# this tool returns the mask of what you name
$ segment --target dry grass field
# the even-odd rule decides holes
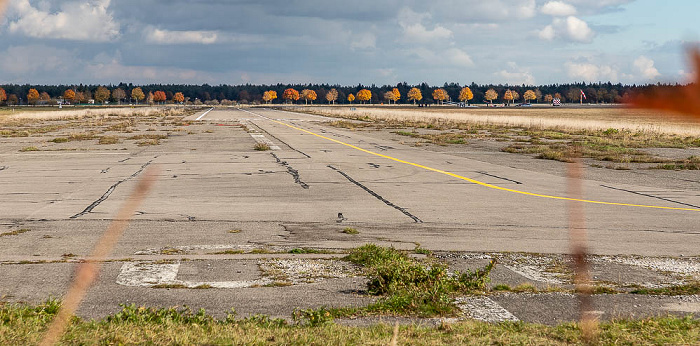
[[[137,114],[147,116],[163,112],[166,109],[172,107],[141,107],[137,108],[125,107],[118,108],[114,107],[96,108],[66,108],[60,109],[53,107],[23,107],[21,108],[0,108],[0,124],[17,121],[26,120],[48,120],[71,119],[79,119],[87,117],[102,116],[128,116]]]
[[[693,122],[683,117],[651,111],[613,107],[563,107],[559,108],[541,107],[521,108],[517,107],[501,108],[473,108],[433,107],[429,108],[403,107],[363,107],[303,107],[294,109],[306,112],[353,119],[367,118],[386,121],[467,123],[521,127],[534,129],[577,130],[605,130],[610,128],[635,132],[670,134],[689,136],[700,136],[700,122]]]

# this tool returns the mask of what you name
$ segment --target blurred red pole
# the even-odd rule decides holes
[[[592,300],[592,288],[590,276],[590,270],[587,258],[587,238],[585,220],[585,215],[583,202],[572,200],[567,201],[568,207],[570,250],[572,255],[574,270],[574,284],[579,303],[579,312],[580,324],[583,334],[584,343],[592,343],[596,336],[597,332],[597,316],[594,315]],[[570,199],[583,199],[583,193],[582,181],[583,175],[583,168],[581,160],[578,156],[573,162],[567,165],[568,170],[567,178],[568,194]]]
[[[111,253],[130,221],[135,211],[144,199],[155,181],[157,169],[152,167],[144,173],[144,177],[139,181],[136,187],[117,214],[95,246],[90,256],[78,268],[74,279],[62,302],[61,308],[53,321],[40,345],[49,346],[56,344],[64,333],[71,319],[87,292],[98,276],[99,272],[106,257]]]

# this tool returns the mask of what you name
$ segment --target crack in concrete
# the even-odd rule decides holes
[[[282,161],[276,154],[272,153],[270,153],[276,160],[278,164],[282,165],[282,166],[286,167],[287,171],[294,179],[295,183],[300,185],[301,187],[305,189],[309,189],[309,185],[300,180],[299,172],[295,169],[289,165],[290,164],[286,161]]]
[[[311,158],[309,155],[293,147],[286,142],[280,139],[274,135],[264,129],[258,125],[251,121],[249,122],[256,127],[261,131],[265,133],[269,136],[288,147],[292,150],[299,153],[307,158]]]
[[[620,188],[613,187],[605,185],[599,185],[602,187],[619,191],[627,192],[630,193],[643,196],[657,199],[673,203],[700,209],[700,206],[695,205],[677,201],[670,199],[653,195],[624,189]]]
[[[351,182],[364,190],[387,205],[401,212],[412,219],[417,223],[423,223],[423,221],[414,215],[409,212],[404,208],[398,206],[387,200],[361,183],[355,180],[347,174],[339,169],[331,165],[327,165],[327,167],[337,172],[343,176]]]
[[[512,182],[516,184],[522,184],[521,182],[498,176],[482,171],[477,171],[477,173],[488,176],[503,180]]]
[[[91,204],[81,212],[70,217],[70,219],[75,219],[87,214],[91,212],[93,209],[106,200],[119,185],[138,176],[147,166],[151,164],[156,157],[154,159],[150,160],[140,167],[141,168],[128,177],[124,179],[119,181],[111,186],[103,195]]]

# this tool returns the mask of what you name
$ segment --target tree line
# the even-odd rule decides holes
[[[628,101],[633,95],[657,88],[676,88],[680,85],[661,84],[640,86],[606,83],[576,83],[533,86],[519,85],[489,85],[446,83],[442,86],[431,86],[426,83],[411,85],[404,82],[396,85],[368,85],[346,86],[323,84],[227,85],[195,85],[161,84],[137,85],[122,83],[115,85],[0,85],[0,105],[75,103],[98,103],[161,104],[165,103],[218,105],[278,103],[338,103],[351,104],[356,102],[377,104],[382,103],[424,104],[456,101],[479,103],[501,102],[506,103],[524,102],[547,103],[556,98],[564,102],[578,102],[585,97],[584,103],[622,103]]]

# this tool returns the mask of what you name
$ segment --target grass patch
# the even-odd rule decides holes
[[[289,253],[294,254],[328,254],[333,253],[332,251],[315,249],[309,248],[295,248],[291,250],[290,249]]]
[[[29,147],[25,147],[19,150],[21,152],[27,152],[38,151],[40,150],[36,147],[32,146],[27,146]]]
[[[633,290],[629,293],[635,294],[652,295],[695,295],[700,294],[700,282],[693,282],[688,284],[665,287],[657,288],[641,288]]]
[[[157,289],[185,289],[189,287],[183,284],[158,284],[150,287]]]
[[[453,315],[458,309],[454,303],[454,296],[483,291],[489,281],[489,274],[496,261],[491,262],[485,268],[471,272],[463,273],[457,272],[449,273],[446,265],[434,261],[427,263],[421,263],[394,249],[381,247],[372,244],[368,244],[352,251],[345,259],[351,262],[364,267],[368,281],[367,286],[367,293],[384,296],[375,303],[363,308],[363,313],[372,313],[410,315],[426,317]]]
[[[99,138],[98,143],[99,144],[104,145],[117,144],[119,141],[119,137],[117,136],[103,136]]]
[[[58,143],[62,143],[69,142],[69,138],[59,137],[51,140],[48,142]]]
[[[227,231],[227,233],[236,234],[240,233],[243,231],[239,229],[234,229],[232,230]]]
[[[228,249],[230,250],[226,250],[217,252],[210,253],[213,254],[242,254],[245,252],[242,250],[238,250]]]
[[[0,237],[7,236],[13,236],[28,232],[31,230],[29,229],[17,229],[19,230],[9,231],[11,232],[0,233]]]
[[[270,146],[268,144],[264,143],[256,143],[254,147],[254,150],[259,151],[266,151],[271,150]]]
[[[346,234],[355,235],[359,234],[359,231],[357,229],[350,227],[345,227],[341,232]]]
[[[222,344],[321,345],[387,345],[392,338],[394,325],[378,324],[365,327],[341,326],[331,322],[328,315],[333,315],[332,309],[297,310],[292,322],[263,315],[255,315],[245,318],[237,318],[233,310],[225,318],[217,320],[203,310],[193,311],[189,308],[151,308],[132,305],[122,305],[122,311],[101,320],[90,321],[73,318],[60,342],[63,345],[89,344],[112,345],[148,344],[153,345],[194,344],[218,345]],[[526,345],[585,345],[580,326],[568,323],[555,326],[518,322],[508,322],[493,324],[476,321],[464,321],[442,326],[412,325],[400,326],[397,337],[398,344],[437,345],[478,344],[501,345],[519,344]],[[636,345],[696,344],[700,337],[700,321],[689,316],[683,317],[666,316],[636,320],[617,320],[601,323],[596,343],[604,345],[613,344]],[[0,344],[7,345],[38,344],[49,324],[55,317],[61,304],[54,300],[36,306],[9,304],[0,304]]]

